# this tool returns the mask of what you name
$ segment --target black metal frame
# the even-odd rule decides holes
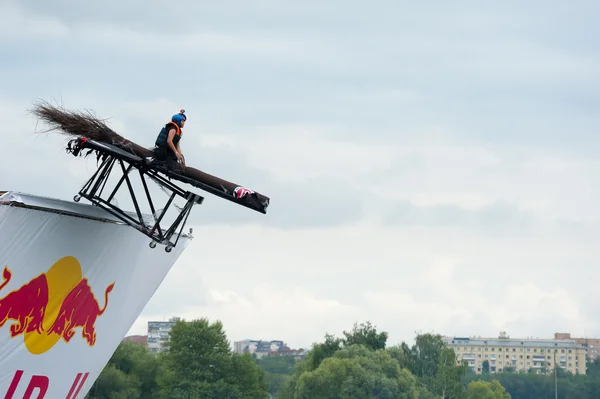
[[[117,218],[151,238],[150,247],[154,248],[157,243],[166,245],[165,249],[168,253],[176,246],[194,204],[203,203],[204,197],[184,190],[158,174],[158,172],[146,166],[143,161],[139,164],[128,163],[126,168],[123,159],[107,154],[101,164],[96,171],[84,185],[74,199],[78,203],[81,197],[85,198],[95,205],[105,210]],[[137,198],[132,186],[129,174],[133,168],[137,169],[155,222],[153,226],[147,226],[141,213]],[[143,175],[148,175],[160,185],[172,192],[160,215],[156,217],[156,209]],[[135,209],[137,220],[118,207],[112,204],[111,201],[121,186],[125,181]],[[173,223],[166,230],[161,227],[160,223],[177,195],[187,200],[185,205]],[[102,197],[102,193],[116,163],[118,163],[122,172],[122,176],[106,200]],[[173,243],[172,238],[179,226],[179,231]]]

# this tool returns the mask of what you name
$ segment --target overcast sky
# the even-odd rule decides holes
[[[26,112],[40,97],[73,109],[92,109],[121,134],[142,145],[151,146],[161,126],[181,107],[188,115],[182,149],[188,164],[270,196],[273,201],[266,216],[207,194],[205,203],[193,211],[194,239],[132,327],[130,334],[145,334],[147,321],[173,317],[222,319],[231,342],[247,338],[286,341],[291,347],[306,347],[329,333],[340,334],[354,323],[369,320],[390,334],[389,342],[411,341],[417,331],[466,336],[497,336],[502,329],[514,337],[552,337],[555,332],[600,337],[600,268],[600,118],[600,66],[597,19],[600,5],[597,1],[550,3],[539,0],[495,3],[476,1],[302,1],[248,0],[149,2],[137,0],[96,2],[0,0],[0,119],[4,169],[0,169],[1,188],[70,199],[96,164],[64,154],[62,137],[35,134],[37,121]],[[51,156],[49,165],[39,158]]]

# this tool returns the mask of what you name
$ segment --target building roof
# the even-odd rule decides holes
[[[493,346],[512,347],[516,346],[531,347],[541,347],[545,348],[549,347],[566,348],[582,348],[584,347],[573,340],[540,339],[526,338],[527,339],[519,338],[473,337],[443,337],[443,339],[446,343],[450,343],[458,345],[481,346]]]
[[[140,344],[147,345],[148,341],[148,336],[146,335],[133,335],[129,336],[126,336],[123,340],[123,342],[132,342]]]

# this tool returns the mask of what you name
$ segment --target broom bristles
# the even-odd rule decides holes
[[[82,137],[97,141],[111,144],[131,151],[141,156],[148,156],[149,150],[139,146],[121,136],[114,131],[105,123],[106,119],[101,119],[96,116],[89,110],[81,111],[76,111],[68,110],[52,105],[46,101],[41,101],[34,106],[30,112],[48,125],[48,128],[41,132],[44,133],[57,132],[69,136]]]
[[[103,141],[114,139],[124,139],[107,126],[103,120],[93,115],[91,111],[70,111],[52,105],[45,101],[42,101],[35,105],[31,112],[33,114],[49,125],[49,128],[44,132],[54,132],[58,131],[68,135],[91,138],[92,140]]]

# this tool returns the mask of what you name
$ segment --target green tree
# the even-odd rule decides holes
[[[117,348],[98,378],[94,383],[86,397],[90,399],[95,398],[122,398],[134,399],[139,398],[152,397],[156,389],[156,377],[159,372],[160,366],[160,358],[150,353],[146,346],[131,342],[122,342]]]
[[[265,381],[268,387],[268,391],[271,395],[275,395],[278,391],[291,377],[294,372],[296,361],[294,356],[270,356],[259,359],[254,358],[258,366],[265,371]]]
[[[364,399],[371,398],[392,399],[435,398],[424,388],[419,386],[418,381],[408,370],[402,369],[389,352],[382,349],[373,350],[363,345],[353,345],[337,351],[334,355],[323,360],[317,369],[300,374],[293,390],[284,393],[279,397],[283,398],[330,399]]]
[[[457,399],[465,397],[466,390],[462,383],[467,368],[465,364],[457,365],[456,355],[442,340],[440,335],[425,334],[421,335],[417,335],[414,346],[410,347],[405,343],[402,343],[402,348],[405,353],[408,369],[432,392],[438,395],[442,399]]]
[[[184,321],[179,321],[171,328],[168,348],[163,357],[164,369],[158,379],[160,390],[155,397],[172,399],[196,397],[210,399],[232,399],[236,398],[263,399],[268,398],[267,387],[264,378],[264,371],[258,367],[249,354],[239,355],[232,352],[221,322],[217,321],[213,323],[204,318],[188,322]]]
[[[271,373],[289,375],[293,374],[296,361],[295,356],[269,356],[254,360],[265,372],[269,372]]]
[[[276,397],[279,392],[285,387],[292,377],[291,375],[279,374],[277,373],[265,372],[265,381],[267,385],[267,390],[272,396]]]
[[[109,363],[102,371],[86,396],[87,399],[98,399],[102,398],[111,399],[135,399],[142,398],[141,393],[141,381],[134,375],[129,375],[120,370],[113,364]]]
[[[471,381],[487,381],[491,382],[495,379],[505,388],[506,392],[510,394],[513,399],[530,399],[528,398],[553,399],[555,395],[554,373],[546,375],[521,371],[517,373],[509,373],[505,372],[501,373],[475,376],[468,375],[465,379],[465,384],[468,386]],[[562,371],[557,374],[557,393],[559,398],[580,399],[595,399],[600,397],[600,381],[592,375],[573,375]]]
[[[388,336],[388,332],[378,332],[375,326],[374,326],[368,321],[359,325],[355,323],[352,330],[349,332],[344,331],[343,334],[345,337],[342,341],[344,346],[363,345],[372,350],[385,349]]]
[[[304,361],[295,362],[293,357],[262,358],[232,353],[221,323],[210,323],[204,319],[188,322],[180,322],[171,331],[171,341],[166,353],[152,355],[144,345],[126,342],[120,344],[87,395],[86,399],[132,399],[151,398],[164,399],[193,398],[267,398],[267,391],[278,399],[326,398],[331,399],[353,398],[470,399],[553,399],[555,392],[554,373],[544,374],[524,371],[514,372],[509,365],[500,373],[466,373],[466,363],[458,364],[454,351],[448,348],[439,336],[428,334],[416,336],[415,344],[410,347],[405,343],[390,347],[386,346],[387,334],[379,332],[369,323],[357,324],[340,339],[326,333],[324,342],[315,344]],[[597,399],[600,395],[600,361],[587,362],[586,374],[572,374],[560,368],[556,372],[556,386],[558,397],[573,399]]]
[[[473,381],[468,385],[467,392],[467,399],[511,399],[511,395],[506,392],[505,388],[501,385],[499,381],[494,379],[491,382],[479,380],[480,381]]]
[[[387,333],[378,331],[370,322],[355,324],[352,330],[343,332],[344,338],[338,338],[326,333],[324,343],[315,343],[304,361],[298,363],[292,376],[278,391],[276,397],[280,399],[324,398],[329,399],[356,398],[413,398],[425,399],[434,398],[433,394],[407,369],[408,360],[402,345],[386,348]]]
[[[141,397],[151,397],[157,388],[156,380],[161,368],[161,357],[155,355],[149,352],[146,346],[131,342],[125,342],[120,345],[113,355],[111,360],[118,368],[126,373],[135,375],[141,381]]]
[[[484,360],[482,363],[482,374],[489,374],[490,371],[489,366],[489,362],[488,360]]]
[[[408,365],[406,355],[401,344],[386,348],[386,350],[390,355],[390,356],[396,360],[401,368],[407,368]]]
[[[322,343],[318,343],[314,344],[312,349],[309,352],[305,360],[302,364],[302,369],[308,371],[316,369],[324,359],[330,357],[338,350],[342,348],[343,344],[343,340],[332,335],[327,333],[325,336],[325,341]]]
[[[385,348],[388,335],[386,332],[378,332],[376,328],[368,321],[360,324],[355,323],[351,331],[343,331],[344,338],[340,338],[328,333],[325,334],[325,341],[322,343],[315,343],[309,353],[303,364],[303,371],[315,370],[319,366],[321,361],[332,356],[335,352],[344,347],[359,344],[364,345],[373,350]]]

